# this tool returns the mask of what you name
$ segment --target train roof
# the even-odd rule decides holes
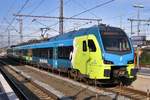
[[[81,30],[77,30],[62,34],[63,35],[58,35],[54,37],[50,38],[46,41],[42,41],[37,43],[29,44],[15,46],[14,49],[24,49],[33,48],[31,49],[38,48],[46,48],[50,47],[65,46],[72,46],[73,44],[73,38],[77,36],[80,36],[85,34],[89,34],[88,32],[95,30],[98,30],[98,27],[96,26],[92,26],[94,27],[79,29]]]
[[[90,33],[86,33],[89,32],[93,31],[91,32],[98,31],[99,30],[103,32],[107,31],[108,32],[109,31],[114,32],[112,31],[117,32],[115,31],[120,32],[118,31],[122,32],[122,29],[115,27],[106,26],[105,24],[101,24],[98,26],[96,25],[92,27],[88,28],[83,28],[79,30],[75,30],[67,33],[65,33],[61,35],[56,36],[49,39],[49,41],[52,41],[57,40],[55,41],[60,40],[66,39],[64,40],[69,39],[73,39],[74,37],[86,34],[92,34]]]
[[[114,31],[121,31],[121,29],[119,28],[107,26],[103,24],[102,24],[98,26],[97,25],[87,28],[83,28],[79,30],[72,31],[67,33],[65,33],[61,35],[56,36],[48,39],[47,41],[43,41],[39,42],[39,41],[36,43],[28,44],[20,45],[13,48],[20,49],[24,49],[33,48],[31,49],[38,48],[45,48],[59,46],[69,46],[73,45],[73,38],[79,36],[87,34],[91,34],[92,32],[92,34],[97,33],[98,30],[103,31],[111,31],[109,30]]]

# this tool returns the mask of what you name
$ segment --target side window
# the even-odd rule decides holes
[[[53,48],[48,48],[48,58],[51,59],[53,58]]]
[[[70,52],[74,51],[73,50],[73,46],[65,46],[61,47],[58,47],[58,58],[61,59],[69,59],[70,55]]]
[[[93,40],[89,39],[88,42],[89,52],[96,52],[96,47]]]
[[[40,56],[44,58],[48,58],[48,49],[46,48],[42,48],[41,50],[40,48],[40,53],[41,55]]]
[[[83,51],[87,51],[87,48],[86,41],[83,41]]]

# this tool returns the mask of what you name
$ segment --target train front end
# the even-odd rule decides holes
[[[101,45],[102,53],[103,64],[104,70],[104,78],[109,78],[114,81],[120,81],[124,83],[129,83],[135,78],[137,71],[134,64],[134,51],[130,41],[128,37],[124,31],[119,28],[105,26],[107,27],[103,28],[105,27],[101,28],[100,26]]]

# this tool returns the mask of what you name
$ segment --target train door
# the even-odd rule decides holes
[[[102,58],[101,52],[97,39],[94,35],[88,35],[87,44],[89,52],[88,50],[88,52],[89,58],[87,62],[87,74],[90,78],[95,79],[101,78],[99,77],[102,76],[102,65],[101,64],[103,63]]]
[[[53,49],[53,67],[56,68],[58,67],[57,59],[58,57],[57,58],[58,49],[59,48],[55,47]]]
[[[89,59],[89,54],[88,50],[87,43],[88,36],[87,35],[85,36],[81,36],[74,39],[74,43],[73,44],[74,48],[72,56],[72,62],[73,68],[78,70],[81,72],[79,73],[86,74],[87,72],[87,62]]]
[[[85,74],[89,76],[89,78],[95,79],[95,78],[97,79],[103,76],[103,70],[102,63],[103,63],[101,51],[96,37],[93,35],[87,35],[85,36],[81,36],[74,39],[74,44],[73,42],[74,49],[72,57],[72,62],[73,68],[78,70],[81,72],[79,73]]]
[[[98,66],[97,60],[98,56],[96,50],[97,52],[97,50],[94,39],[92,38],[90,37],[92,36],[88,36],[87,45],[88,43],[89,53],[89,61],[87,63],[88,67],[87,65],[87,73],[90,77],[94,75],[92,74],[96,74],[95,70]],[[96,76],[95,77],[96,79]]]

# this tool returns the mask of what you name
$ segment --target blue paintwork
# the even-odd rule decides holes
[[[46,42],[38,43],[27,45],[16,47],[16,49],[29,49],[42,48],[56,47],[63,46],[71,46],[73,43],[72,44],[73,40],[71,39],[67,39],[69,40],[63,40],[55,41],[51,42],[51,41]]]
[[[71,61],[66,59],[56,59],[58,60],[58,64],[59,66],[57,67],[70,68],[71,68]]]
[[[54,66],[52,67],[57,68],[61,67],[66,68],[70,68],[71,67],[71,63],[70,60],[64,59],[56,59],[56,62],[55,61],[54,59],[50,59],[38,57],[33,56],[32,59],[32,61],[39,62],[40,62],[40,59],[46,59],[48,62],[48,64],[53,65],[54,61],[56,63],[57,62],[58,63]]]
[[[57,49],[57,47],[62,46],[72,46],[73,44],[73,39],[76,37],[89,34],[94,34],[96,37],[98,42],[101,49],[101,51],[103,55],[103,59],[110,61],[111,61],[115,64],[113,65],[127,65],[127,63],[129,60],[133,60],[134,58],[134,51],[132,46],[131,51],[131,53],[123,55],[111,54],[105,51],[104,49],[103,42],[101,36],[100,29],[101,31],[101,29],[97,27],[99,26],[94,26],[92,27],[83,29],[77,30],[79,31],[74,31],[67,33],[52,38],[47,41],[39,43],[29,44],[30,45],[18,46],[14,48],[17,49],[29,49],[42,48],[46,48],[53,47]],[[55,57],[54,59],[50,61],[48,59],[48,63],[54,65],[52,66],[56,68],[58,67],[64,65],[62,66],[68,67],[69,64],[70,66],[70,61],[68,60],[61,59],[57,59],[57,57]],[[34,57],[33,56],[33,60],[38,61],[40,61]],[[52,56],[54,57],[54,55]],[[131,42],[130,43],[131,45]],[[120,60],[121,59],[123,60]]]
[[[116,67],[117,66],[127,65],[127,64],[129,60],[133,60],[134,56],[132,53],[123,55],[118,55],[114,54],[104,53],[103,55],[105,60],[112,61]]]
[[[134,50],[131,43],[130,39],[128,38],[130,46],[131,46],[131,52],[127,54],[121,55],[109,53],[107,53],[104,49],[103,43],[100,31],[99,32],[99,42],[103,55],[103,59],[110,61],[112,61],[114,64],[114,66],[118,66],[127,65],[128,63],[128,61],[133,60],[134,60]]]
[[[48,64],[52,66],[53,62],[53,59],[48,59]]]

